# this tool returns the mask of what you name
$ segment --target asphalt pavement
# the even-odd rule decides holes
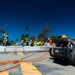
[[[64,64],[64,62],[57,61],[55,62],[53,58],[49,55],[49,52],[44,58],[43,60],[34,62],[31,62],[38,70],[41,74],[42,75],[75,75],[75,66],[67,64]],[[23,55],[21,53],[19,54],[16,52],[12,52],[14,53],[0,53],[0,62],[6,61],[9,60],[19,60],[25,57],[24,61],[25,60],[35,59],[40,57],[46,52],[23,52],[22,51]],[[23,73],[21,69],[21,66],[20,65],[16,67],[8,70],[6,70],[9,74],[7,75],[23,75]],[[5,65],[1,65],[0,67],[0,70],[2,70],[16,65],[18,63],[9,63]]]

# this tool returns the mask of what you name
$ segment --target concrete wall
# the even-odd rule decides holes
[[[0,46],[0,52],[4,52],[17,51],[45,51],[49,50],[50,46],[23,46],[25,47],[21,46],[10,46],[4,47],[6,46]]]

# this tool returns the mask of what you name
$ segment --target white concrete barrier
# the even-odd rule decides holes
[[[50,46],[10,46],[4,47],[6,46],[0,46],[0,52],[10,52],[15,51],[13,52],[22,51],[45,51],[49,50]]]
[[[26,51],[42,51],[49,50],[50,47],[44,46],[25,46],[24,49]]]
[[[0,46],[0,52],[4,52],[6,49],[6,47],[4,46]]]

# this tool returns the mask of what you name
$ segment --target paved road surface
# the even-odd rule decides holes
[[[43,60],[39,62],[33,62],[32,64],[40,71],[41,75],[75,75],[75,66],[70,65],[66,64],[63,63],[65,62],[55,61],[54,60],[52,57],[51,58],[49,54],[47,54],[44,60]],[[34,53],[36,54],[32,56],[25,59],[25,60],[28,59],[26,60],[31,59],[32,59],[40,57],[41,55],[45,53],[46,52],[36,52],[38,53],[34,52],[23,52],[24,55],[20,54],[19,55],[16,53],[0,53],[0,61],[2,61],[14,59],[20,59],[24,57],[28,56]],[[11,69],[6,72],[10,73],[7,75],[23,75],[23,72],[21,70],[21,66],[17,66],[16,68]],[[15,65],[17,64],[13,64],[11,63],[6,65],[0,66],[0,70],[10,67]],[[25,65],[24,67],[26,67]]]

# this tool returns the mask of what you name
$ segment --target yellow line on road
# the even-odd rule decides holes
[[[9,54],[13,55],[14,53],[15,52],[10,52],[7,54]]]
[[[18,52],[18,55],[25,55],[21,52]]]
[[[21,62],[20,64],[23,75],[42,75],[34,65],[31,64],[33,63]]]
[[[5,71],[4,72],[0,72],[0,75],[9,75],[9,72]]]
[[[17,52],[18,55],[25,55],[21,52]],[[7,54],[14,55],[14,52],[10,52]]]

